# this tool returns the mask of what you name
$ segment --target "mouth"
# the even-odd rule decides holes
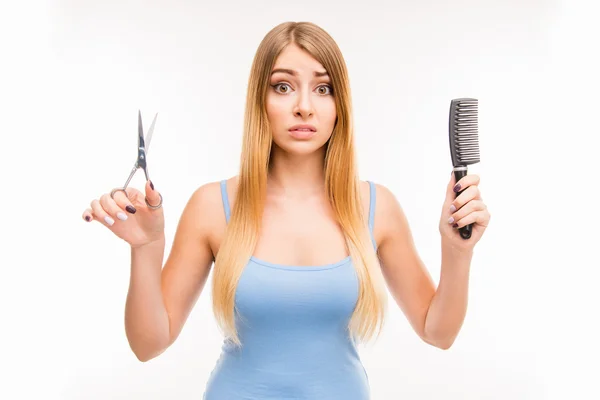
[[[302,140],[306,140],[312,138],[316,133],[316,128],[311,125],[295,125],[289,129],[290,135],[295,139]]]
[[[304,125],[298,125],[292,126],[289,130],[290,132],[294,131],[303,132],[316,132],[316,128],[312,125],[302,124]]]

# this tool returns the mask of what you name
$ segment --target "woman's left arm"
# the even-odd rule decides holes
[[[456,184],[453,173],[447,188],[440,221],[442,261],[440,279],[437,289],[416,250],[407,220],[394,195],[382,185],[377,185],[376,234],[379,238],[378,252],[383,274],[393,297],[406,316],[412,327],[422,340],[441,349],[449,349],[459,332],[465,317],[467,306],[469,275],[474,246],[482,236],[490,220],[490,214],[482,201],[478,186],[480,180],[478,175],[468,175],[462,178],[456,192],[453,189]],[[466,240],[460,237],[458,228],[473,223],[472,237]],[[457,191],[464,191],[455,199]]]

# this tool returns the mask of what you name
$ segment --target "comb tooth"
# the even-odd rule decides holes
[[[459,151],[470,151],[477,150],[478,148],[477,144],[473,143],[469,143],[469,144],[462,145],[461,143],[459,146]]]
[[[457,144],[461,146],[461,147],[466,146],[475,145],[475,147],[478,143],[476,136],[474,136],[470,138],[458,138],[460,139],[456,140]]]
[[[479,151],[478,150],[474,150],[469,152],[464,152],[460,151],[459,154],[462,157],[474,157],[479,155]]]

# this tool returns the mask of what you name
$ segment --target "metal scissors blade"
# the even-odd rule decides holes
[[[138,110],[138,148],[145,148],[144,136],[142,119],[141,114],[141,110]]]
[[[154,129],[158,113],[156,113],[149,129],[146,135],[145,140],[145,148],[146,154],[148,153],[151,142]]]
[[[156,113],[153,120],[148,132],[144,138],[142,118],[141,117],[141,111],[139,111],[138,116],[138,147],[144,149],[146,154],[148,153],[151,142],[154,129],[156,120],[158,113]]]

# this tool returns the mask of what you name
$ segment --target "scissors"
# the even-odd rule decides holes
[[[148,172],[146,156],[148,152],[152,137],[157,116],[157,114],[155,115],[151,125],[145,138],[144,137],[141,114],[141,110],[138,113],[138,155],[134,165],[128,178],[123,187],[114,188],[109,195],[114,199],[114,194],[122,190],[129,199],[126,189],[131,180],[140,167],[144,172],[146,181],[150,180]],[[160,200],[158,205],[150,205],[146,197],[145,200],[147,206],[152,209],[157,209],[161,207],[163,201],[162,196],[159,192]]]

